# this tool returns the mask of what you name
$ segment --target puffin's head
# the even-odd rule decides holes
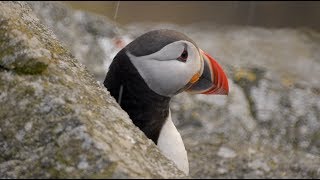
[[[125,47],[127,55],[146,83],[149,87],[151,89],[159,95],[171,97],[183,91],[191,93],[212,94],[220,94],[227,95],[229,91],[227,77],[219,64],[213,58],[198,47],[195,42],[183,34],[173,30],[155,30],[144,34],[133,41]]]

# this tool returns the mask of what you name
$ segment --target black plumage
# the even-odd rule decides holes
[[[131,62],[129,58],[126,54],[126,49],[124,48],[117,54],[110,66],[106,77],[104,81],[104,85],[115,99],[118,100],[121,84],[123,87],[122,96],[120,105],[122,109],[126,111],[132,120],[134,124],[142,130],[146,135],[149,138],[156,144],[162,127],[169,113],[169,107],[170,97],[161,96],[150,89],[144,81],[137,70]]]
[[[185,35],[179,32],[172,30],[160,29],[162,30],[156,30],[148,32],[142,35],[136,39],[126,46],[126,48],[129,52],[135,56],[145,56],[154,53],[158,51],[165,46],[176,41],[184,40],[192,43],[197,47],[196,43],[191,39]]]

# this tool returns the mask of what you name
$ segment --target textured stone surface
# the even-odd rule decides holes
[[[173,164],[162,155],[151,140],[147,139],[141,131],[133,125],[127,114],[121,109],[103,86],[89,74],[85,67],[76,60],[67,49],[63,47],[50,30],[43,26],[26,2],[0,2],[0,137],[0,178],[135,178],[158,178],[181,177],[185,176]]]
[[[319,131],[320,121],[320,86],[319,82],[320,72],[320,33],[309,29],[268,29],[252,27],[222,26],[196,23],[188,26],[178,26],[170,24],[142,24],[136,23],[124,28],[120,28],[121,36],[128,42],[139,35],[152,29],[166,28],[175,29],[188,35],[202,48],[218,60],[226,70],[229,78],[230,88],[230,96],[212,96],[181,94],[174,98],[171,105],[173,118],[181,133],[187,149],[190,163],[190,173],[192,177],[235,178],[263,178],[267,177],[308,178],[320,177],[319,161],[320,149]],[[79,60],[88,67],[98,80],[103,80],[110,62],[119,49],[114,48],[113,39],[116,34],[113,26],[106,26],[114,23],[107,19],[79,11],[74,11],[56,3],[47,3],[31,2],[32,6],[39,18],[53,30],[61,41],[65,42]]]

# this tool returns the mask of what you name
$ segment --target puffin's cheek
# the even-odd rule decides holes
[[[160,95],[171,96],[175,95],[177,91],[183,87],[188,81],[191,76],[192,78],[192,72],[190,72],[191,67],[184,63],[174,60],[170,60],[172,61],[153,61],[153,63],[150,63],[150,61],[144,63],[144,65],[147,65],[142,69],[145,69],[143,73],[144,78],[151,89]]]

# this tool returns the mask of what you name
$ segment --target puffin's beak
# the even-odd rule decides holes
[[[192,84],[189,88],[184,91],[194,94],[213,94],[228,95],[229,91],[228,81],[227,77],[222,68],[217,62],[216,60],[206,53],[200,49],[200,53],[202,58],[202,70],[201,68],[202,74],[201,72],[196,74],[192,78],[189,83]]]

